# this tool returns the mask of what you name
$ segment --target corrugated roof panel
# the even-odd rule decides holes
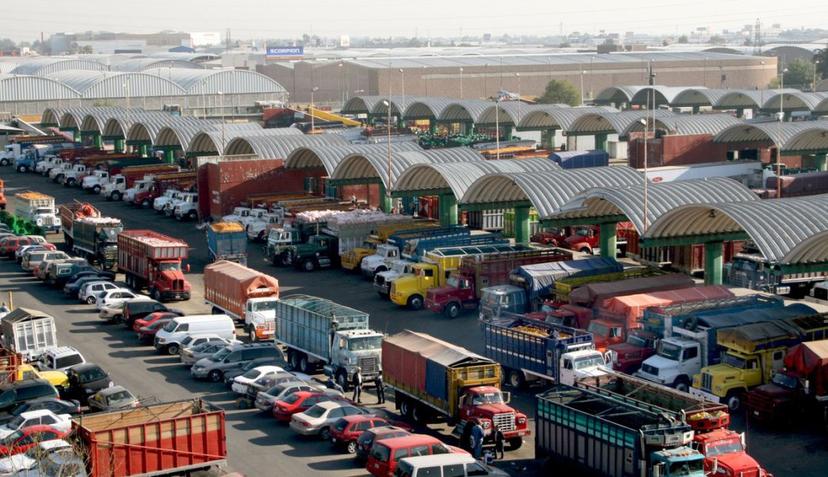
[[[743,124],[746,122],[729,114],[698,114],[690,115],[676,114],[678,115],[660,116],[656,116],[654,129],[663,129],[672,135],[693,135],[708,134],[715,135],[729,127]],[[619,135],[626,136],[633,132],[644,132],[644,125],[637,121],[631,121],[627,126]],[[648,128],[653,129],[652,124]]]
[[[218,70],[171,68],[146,69],[144,73],[151,74],[165,78],[177,84],[189,94],[216,94],[220,92],[227,94],[274,93],[285,93],[285,89],[275,81],[261,74],[252,71],[240,70]]]
[[[81,97],[80,93],[69,86],[54,80],[38,76],[4,75],[0,80],[0,102],[33,101],[42,101],[68,99],[77,99]]]
[[[222,153],[222,137],[220,129],[216,130],[212,128],[200,131],[191,139],[187,153],[202,152],[214,153],[218,154]],[[282,136],[286,135],[295,136],[304,136],[301,130],[294,128],[260,128],[238,129],[236,128],[226,129],[223,140],[225,144],[229,144],[231,140],[240,137],[267,136]]]
[[[727,143],[756,142],[772,142],[781,147],[783,151],[788,150],[823,150],[828,149],[828,125],[828,121],[821,120],[819,121],[785,122],[746,123],[729,127],[723,130],[714,137],[714,142]]]
[[[240,155],[255,154],[263,159],[288,159],[292,152],[301,148],[321,146],[348,145],[349,143],[337,135],[303,135],[299,136],[289,135],[281,135],[275,136],[267,135],[265,136],[239,136],[228,142],[224,155]],[[315,167],[324,166],[319,164]]]
[[[92,60],[67,57],[43,57],[39,58],[32,58],[21,63],[9,73],[19,75],[28,75],[43,76],[60,71],[67,70],[77,70],[108,71],[108,66],[100,62]]]
[[[172,96],[178,96],[187,93],[176,84],[159,76],[140,73],[116,73],[105,71],[71,70],[64,70],[59,72],[49,74],[48,77],[67,85],[81,93],[84,98],[106,98]]]
[[[142,72],[151,69],[159,69],[160,72],[164,69],[176,68],[195,69],[203,69],[203,66],[192,62],[178,59],[150,58],[133,58],[115,63],[112,67],[112,71],[133,72]]]

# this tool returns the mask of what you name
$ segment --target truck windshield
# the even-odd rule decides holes
[[[35,210],[35,214],[40,215],[47,215],[52,214],[54,213],[53,209],[47,208],[38,208]]]
[[[629,333],[627,339],[627,344],[633,345],[639,347],[647,347],[648,343],[646,339],[633,333]]]
[[[492,393],[488,393],[475,395],[472,400],[472,404],[476,406],[488,404],[503,404],[503,399],[501,393]]]
[[[180,263],[176,262],[163,262],[158,265],[159,271],[180,271]]]
[[[277,303],[274,299],[273,301],[266,301],[255,303],[253,306],[253,311],[259,312],[264,311],[271,311],[276,309]]]
[[[489,306],[508,305],[508,296],[489,292],[485,292],[481,300],[482,303]]]
[[[699,459],[699,460],[671,463],[669,469],[669,475],[672,477],[678,477],[696,475],[701,475],[703,471],[703,460]]]
[[[740,452],[744,450],[740,440],[736,438],[731,439],[721,440],[707,444],[706,449],[705,456],[709,458],[721,455]]]
[[[745,369],[746,362],[743,358],[733,355],[729,353],[722,353],[721,363],[739,369]]]
[[[657,355],[674,361],[679,361],[681,354],[681,347],[675,344],[663,341],[659,343]]]
[[[609,336],[609,328],[603,324],[596,322],[591,322],[588,327],[588,331],[594,335],[606,337]]]
[[[460,288],[460,281],[458,278],[454,276],[450,276],[447,280],[446,282],[446,286],[453,288]]]
[[[358,338],[353,338],[349,339],[348,344],[348,351],[362,351],[379,349],[381,346],[382,337],[362,337]]]
[[[574,359],[574,367],[576,370],[589,368],[592,367],[601,366],[605,364],[602,356],[598,355],[587,356]]]
[[[123,229],[122,227],[116,227],[112,228],[107,228],[100,230],[105,242],[110,243],[117,243],[117,238],[119,234]]]
[[[772,383],[785,388],[789,389],[794,390],[798,388],[798,381],[796,378],[780,373],[776,373],[772,379]]]

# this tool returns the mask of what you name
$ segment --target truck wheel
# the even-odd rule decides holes
[[[410,309],[414,310],[418,310],[422,309],[423,305],[423,300],[422,296],[418,295],[412,295],[408,300],[407,304]]]
[[[111,199],[115,201],[120,201],[122,197],[120,192],[116,190],[111,193]]]
[[[187,216],[189,220],[193,221],[197,220],[198,215],[197,212],[198,211],[193,210],[189,212]]]
[[[298,368],[299,366],[299,371],[305,374],[309,374],[310,370],[311,372],[310,366],[311,368],[308,358],[305,354],[303,354],[299,357]]]
[[[252,343],[257,342],[258,340],[254,326],[251,325],[247,327],[247,331],[249,342]]]
[[[221,381],[223,377],[223,375],[222,371],[218,370],[212,370],[208,375],[208,379],[212,382],[216,382],[216,383]]]
[[[461,311],[460,306],[456,303],[449,303],[446,307],[444,312],[446,316],[450,319],[456,318],[460,315]]]
[[[299,361],[299,353],[293,351],[289,351],[288,361],[289,361],[291,368],[291,369],[296,370],[298,369]]]
[[[523,438],[519,437],[517,438],[509,439],[508,441],[510,451],[511,450],[517,450],[521,448],[523,444]]]
[[[75,183],[75,179],[69,178],[64,182],[64,186],[67,187],[73,187]]]
[[[145,209],[150,207],[150,203],[149,200],[146,199],[141,202],[141,207]]]
[[[421,406],[415,404],[412,408],[412,418],[413,422],[424,425],[428,422],[428,418],[427,411]]]
[[[161,294],[158,290],[153,288],[153,289],[150,290],[150,295],[152,299],[157,301],[161,301]]]
[[[327,426],[320,431],[320,437],[322,441],[330,441],[331,439],[330,428]]]
[[[515,389],[522,389],[525,385],[525,377],[522,371],[518,370],[511,369],[507,371],[507,382],[509,386]]]
[[[733,390],[728,392],[725,401],[730,411],[733,412],[737,411],[741,409],[742,402],[742,396],[740,391]]]
[[[313,260],[311,259],[307,259],[303,261],[302,265],[302,269],[307,272],[311,272],[315,270],[316,266]]]
[[[8,160],[4,158],[5,159],[0,160],[0,166],[7,166],[9,164]]]
[[[381,265],[374,270],[374,275],[387,271],[387,267]]]
[[[678,390],[684,392],[689,392],[689,381],[687,377],[681,376],[677,378],[673,384],[673,387]]]
[[[25,166],[22,165],[18,167],[17,170],[20,173],[25,173],[27,170],[26,166]]]
[[[172,355],[177,355],[179,351],[179,345],[175,343],[172,343],[166,347],[167,354]]]
[[[97,185],[95,185],[94,187],[93,185],[92,191],[95,195],[99,195],[101,190],[101,186]]]
[[[401,401],[400,406],[400,413],[410,421],[414,421],[413,417],[414,415],[414,407],[410,400],[406,398]]]
[[[258,242],[264,242],[265,240],[265,231],[263,230],[258,233],[256,240]]]
[[[349,381],[347,373],[343,368],[337,371],[335,378],[336,382],[343,390],[343,392],[349,392]]]
[[[462,436],[459,442],[461,448],[470,452],[472,448],[471,437],[471,431],[472,425],[468,422],[463,431]]]

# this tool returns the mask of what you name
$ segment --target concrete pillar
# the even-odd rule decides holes
[[[744,118],[744,108],[737,108],[736,111],[736,116],[739,118]]]
[[[595,149],[607,152],[608,146],[608,134],[595,134]]]
[[[383,183],[379,183],[379,204],[381,210],[387,213],[391,213],[393,206],[393,201],[391,197],[386,194],[386,189]]]
[[[125,140],[123,139],[116,139],[114,145],[114,149],[116,153],[123,153],[125,149]]]
[[[519,243],[528,244],[530,237],[530,219],[529,214],[530,210],[529,206],[520,206],[514,208],[515,243]]]
[[[573,135],[569,135],[571,136],[566,136],[566,147],[568,151],[572,151],[577,150],[578,146],[577,136]]]
[[[143,157],[148,157],[149,154],[148,149],[148,145],[146,144],[141,144],[139,147],[139,154]]]
[[[439,200],[440,222],[442,226],[458,225],[458,208],[456,199],[453,194],[443,194],[439,196]]]
[[[723,280],[723,244],[720,242],[709,242],[704,244],[705,262],[705,268],[704,277],[706,285],[721,285]]]
[[[692,108],[692,113],[695,114],[699,114],[700,110],[700,106],[696,105],[695,104]]]
[[[433,134],[436,132],[437,128],[437,124],[435,119],[430,119],[429,122],[429,131],[432,135]]]
[[[164,160],[170,164],[174,164],[175,162],[175,153],[174,149],[170,148],[166,148],[165,150],[164,148]]]
[[[541,139],[543,147],[548,150],[553,151],[556,147],[555,143],[556,137],[555,130],[553,129],[541,130]]]
[[[507,141],[512,140],[513,130],[511,126],[506,126],[504,132],[504,140]]]
[[[816,167],[818,171],[828,171],[828,155],[825,153],[816,153],[815,156]]]
[[[600,249],[600,253],[602,257],[616,258],[617,248],[617,244],[616,223],[602,223],[600,226],[600,241],[599,245]]]
[[[73,141],[76,142],[81,142],[82,140],[82,136],[79,130],[77,129],[72,129]]]
[[[103,148],[103,143],[102,136],[100,133],[96,133],[93,137],[94,145],[96,148],[101,149]]]

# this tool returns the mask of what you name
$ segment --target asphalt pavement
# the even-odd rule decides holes
[[[152,346],[139,346],[134,333],[120,325],[107,324],[98,318],[92,307],[67,300],[60,291],[50,288],[20,270],[14,262],[0,260],[0,300],[6,301],[7,291],[13,291],[14,305],[31,307],[52,314],[57,319],[59,343],[79,348],[88,361],[98,363],[108,370],[116,383],[123,385],[140,397],[166,401],[201,397],[227,410],[229,469],[248,476],[271,475],[326,475],[343,476],[366,475],[366,471],[354,465],[349,457],[334,450],[328,442],[297,437],[289,428],[254,410],[238,410],[232,393],[219,384],[193,380],[187,368],[179,364],[177,358],[157,354]],[[370,313],[372,328],[389,335],[405,329],[427,333],[477,352],[482,352],[482,336],[475,313],[468,313],[454,320],[426,311],[414,312],[402,309],[378,296],[369,282],[357,275],[337,270],[326,270],[308,273],[275,267],[264,261],[260,244],[250,243],[248,265],[274,276],[279,280],[282,295],[298,293],[320,296]],[[120,218],[128,229],[150,229],[185,240],[190,246],[187,278],[194,288],[191,300],[174,305],[188,312],[210,312],[203,300],[202,269],[208,262],[204,233],[191,222],[182,222],[119,202],[108,202],[99,196],[88,195],[75,188],[65,188],[35,174],[20,174],[4,167],[0,175],[5,180],[9,211],[15,209],[14,193],[28,189],[54,196],[58,204],[75,200],[90,201],[106,215]],[[819,429],[767,429],[750,427],[747,431],[748,451],[776,476],[822,477],[828,455],[826,433]],[[506,453],[507,462],[500,464],[512,474],[532,475],[535,471],[533,438],[528,438],[522,449]],[[534,390],[513,393],[513,405],[528,415],[533,429]],[[427,430],[455,445],[445,426],[432,426]],[[746,431],[745,419],[735,415],[733,429]],[[62,237],[50,234],[49,241],[62,242]],[[366,396],[365,402],[374,403],[374,396]]]

